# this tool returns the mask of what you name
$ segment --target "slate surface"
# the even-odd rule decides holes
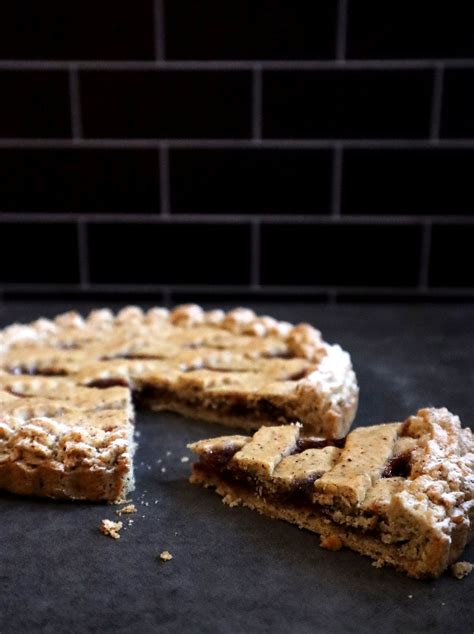
[[[389,569],[374,569],[369,560],[349,551],[334,553],[319,549],[317,536],[281,522],[269,520],[247,509],[228,509],[214,493],[188,484],[189,463],[180,462],[189,441],[223,432],[220,427],[179,417],[138,411],[136,424],[140,433],[137,463],[137,488],[132,497],[140,510],[117,543],[97,532],[101,518],[115,519],[113,506],[33,500],[0,494],[0,633],[21,632],[379,632],[474,632],[474,574],[460,582],[447,576],[433,582],[414,581]],[[387,306],[259,305],[254,308],[293,321],[308,320],[320,327],[328,341],[338,341],[352,353],[362,392],[356,425],[401,419],[424,405],[445,405],[460,415],[465,424],[472,423],[474,371],[474,306]],[[1,324],[57,313],[71,305],[35,304],[9,306],[0,312]],[[165,548],[173,553],[173,561],[162,563],[157,556]],[[474,547],[467,548],[464,558],[474,562]]]

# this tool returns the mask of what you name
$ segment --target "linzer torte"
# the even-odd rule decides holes
[[[334,550],[345,546],[373,558],[377,566],[389,564],[415,578],[436,577],[451,563],[456,560],[471,537],[474,517],[474,441],[470,429],[462,429],[458,418],[445,409],[422,409],[402,423],[393,423],[357,428],[341,440],[302,437],[300,425],[286,425],[259,429],[253,436],[227,436],[200,441],[189,446],[198,456],[191,477],[192,482],[214,487],[227,504],[247,506],[273,518],[283,519],[321,535],[321,546]]]
[[[349,355],[338,346],[324,343],[319,332],[307,324],[293,325],[267,317],[257,317],[251,310],[239,308],[227,313],[220,310],[205,312],[195,304],[173,309],[154,308],[145,313],[137,307],[127,307],[116,315],[106,309],[91,312],[85,319],[73,312],[60,315],[53,320],[41,319],[27,325],[14,324],[0,332],[0,487],[14,492],[57,497],[115,500],[124,495],[132,480],[131,471],[133,410],[130,401],[131,391],[138,403],[155,410],[170,410],[194,417],[252,430],[264,425],[301,422],[308,433],[336,439],[346,434],[355,415],[358,390]]]

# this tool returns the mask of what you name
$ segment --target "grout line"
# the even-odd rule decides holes
[[[465,224],[470,225],[474,224],[474,215],[450,215],[450,211],[446,210],[445,215],[378,215],[374,214],[358,215],[344,214],[336,218],[329,213],[318,215],[300,213],[296,211],[292,214],[210,214],[174,214],[166,215],[150,213],[88,213],[84,211],[79,213],[69,213],[65,208],[64,212],[53,213],[33,212],[0,212],[0,224],[17,223],[74,223],[81,219],[87,220],[88,224],[97,223],[107,224],[114,223],[174,224],[248,224],[254,220],[262,224],[332,224],[351,225],[389,225],[393,224],[418,225],[428,221],[434,224]]]
[[[165,12],[163,0],[154,0],[153,12],[154,28],[155,58],[157,62],[162,62],[165,58]]]
[[[260,64],[255,64],[252,74],[252,139],[255,141],[260,141],[262,136],[262,70]]]
[[[163,306],[167,307],[171,307],[172,303],[172,294],[171,290],[169,286],[163,286],[161,289]]]
[[[341,61],[345,60],[346,54],[347,32],[348,5],[347,0],[338,0],[337,11],[337,21],[336,44],[336,60]]]
[[[160,146],[159,155],[159,174],[160,196],[160,212],[162,217],[168,217],[170,213],[170,184],[169,161],[169,151],[166,143],[162,143]]]
[[[433,84],[432,105],[431,112],[430,135],[430,139],[434,141],[439,141],[441,123],[442,107],[443,94],[444,76],[444,66],[440,64],[434,69]]]
[[[78,69],[99,70],[145,70],[149,69],[196,70],[252,70],[257,63],[264,70],[320,70],[344,68],[360,70],[369,69],[392,69],[435,68],[441,64],[448,68],[474,68],[474,58],[445,59],[441,58],[433,59],[362,59],[302,60],[214,60],[210,61],[172,60],[164,60],[164,36],[163,38],[163,59],[134,61],[86,60],[0,60],[0,70],[50,70],[69,69],[72,62]],[[158,25],[155,24],[155,45],[158,50],[157,31]],[[155,5],[161,4],[162,0],[155,0]],[[155,21],[157,10],[161,7],[157,6],[155,10]],[[164,27],[163,23],[160,29]]]
[[[89,258],[88,247],[87,230],[85,222],[80,218],[77,225],[78,231],[78,255],[79,261],[80,283],[81,289],[85,290],[89,288]]]
[[[425,222],[423,226],[421,243],[420,256],[419,286],[420,291],[426,292],[428,288],[431,247],[431,242],[432,226],[430,222]]]
[[[256,147],[255,139],[167,139],[163,138],[145,139],[68,139],[0,138],[0,148],[80,148],[99,149],[103,148],[134,149],[158,149],[164,144],[170,148],[198,149],[217,148],[242,148],[251,149]],[[435,148],[454,149],[474,149],[474,139],[377,139],[264,139],[258,140],[258,147],[278,150],[295,149],[333,149],[338,146],[347,149],[431,149]]]
[[[81,139],[82,135],[81,103],[80,98],[80,91],[78,71],[77,66],[72,63],[69,69],[69,81],[70,103],[71,118],[72,136],[74,140]]]
[[[419,287],[351,286],[289,286],[267,285],[255,289],[245,284],[237,285],[213,284],[215,285],[185,284],[166,285],[162,284],[88,284],[87,293],[162,293],[168,297],[174,293],[184,292],[207,293],[223,292],[230,295],[240,293],[253,293],[257,296],[276,294],[292,296],[298,296],[306,294],[325,294],[338,296],[344,294],[382,296],[386,295],[420,297],[437,297],[441,296],[458,297],[474,297],[474,287],[461,287],[457,288],[447,287],[427,288],[426,292],[420,292]],[[61,293],[70,292],[80,294],[85,290],[76,284],[11,284],[5,283],[0,286],[0,294],[9,292],[24,293]]]
[[[341,216],[342,185],[343,169],[343,153],[342,146],[339,144],[334,147],[333,154],[333,165],[331,189],[331,206],[332,216],[336,218]]]
[[[337,304],[337,290],[335,289],[330,289],[328,292],[328,302],[330,305],[334,305]]]
[[[251,284],[252,289],[256,290],[260,288],[260,266],[261,262],[260,235],[260,224],[258,220],[253,220],[251,226],[251,232],[250,239],[251,243],[250,254],[250,262]]]

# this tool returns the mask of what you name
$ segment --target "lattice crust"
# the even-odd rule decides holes
[[[317,330],[306,324],[295,326],[266,316],[258,317],[249,309],[239,308],[227,313],[217,310],[205,312],[197,305],[179,306],[170,312],[162,308],[154,308],[145,313],[137,307],[127,307],[115,315],[106,309],[91,312],[85,319],[73,312],[60,315],[53,320],[40,319],[28,325],[15,324],[0,332],[0,367],[5,373],[68,377],[75,385],[103,387],[119,385],[131,388],[144,403],[154,409],[168,409],[201,418],[253,430],[262,425],[300,421],[309,432],[338,438],[346,433],[354,417],[357,404],[358,390],[349,355],[338,346],[325,343]]]
[[[319,533],[324,546],[335,549],[344,545],[373,558],[376,565],[388,564],[417,578],[438,576],[453,561],[457,559],[471,536],[474,523],[474,442],[471,430],[462,428],[458,418],[445,409],[422,409],[403,423],[393,423],[355,429],[341,442],[300,436],[300,425],[288,425],[260,429],[251,437],[242,436],[201,441],[189,446],[199,456],[190,481],[215,487],[229,505],[243,504],[272,517],[284,519]]]
[[[51,497],[115,501],[122,498],[133,487],[132,456],[134,450],[132,418],[133,414],[129,390],[121,387],[103,389],[80,387],[68,378],[58,377],[14,376],[5,374],[0,377],[0,488],[16,493]]]

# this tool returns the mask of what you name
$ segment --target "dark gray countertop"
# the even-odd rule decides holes
[[[132,496],[139,509],[133,525],[122,531],[122,538],[118,543],[98,533],[101,518],[115,519],[112,506],[31,500],[0,493],[0,633],[43,631],[186,632],[474,632],[474,574],[460,582],[447,576],[432,582],[414,581],[390,569],[375,569],[368,559],[348,551],[333,553],[320,549],[318,536],[281,522],[269,520],[249,510],[225,507],[215,493],[188,484],[189,463],[182,463],[186,443],[199,438],[223,433],[220,427],[175,416],[138,411],[139,444],[136,460],[137,489]],[[271,305],[255,304],[256,310],[294,321],[310,321],[322,330],[327,341],[338,342],[351,352],[362,392],[356,426],[402,419],[423,405],[446,406],[459,415],[466,426],[472,423],[474,372],[474,307],[470,305],[416,306],[379,305],[333,306],[301,304]],[[72,306],[68,304],[15,304],[0,310],[1,325],[45,315],[50,316]],[[166,564],[156,558],[167,548],[175,558]],[[474,562],[474,547],[467,548],[464,558]],[[75,304],[82,311],[92,306]]]

